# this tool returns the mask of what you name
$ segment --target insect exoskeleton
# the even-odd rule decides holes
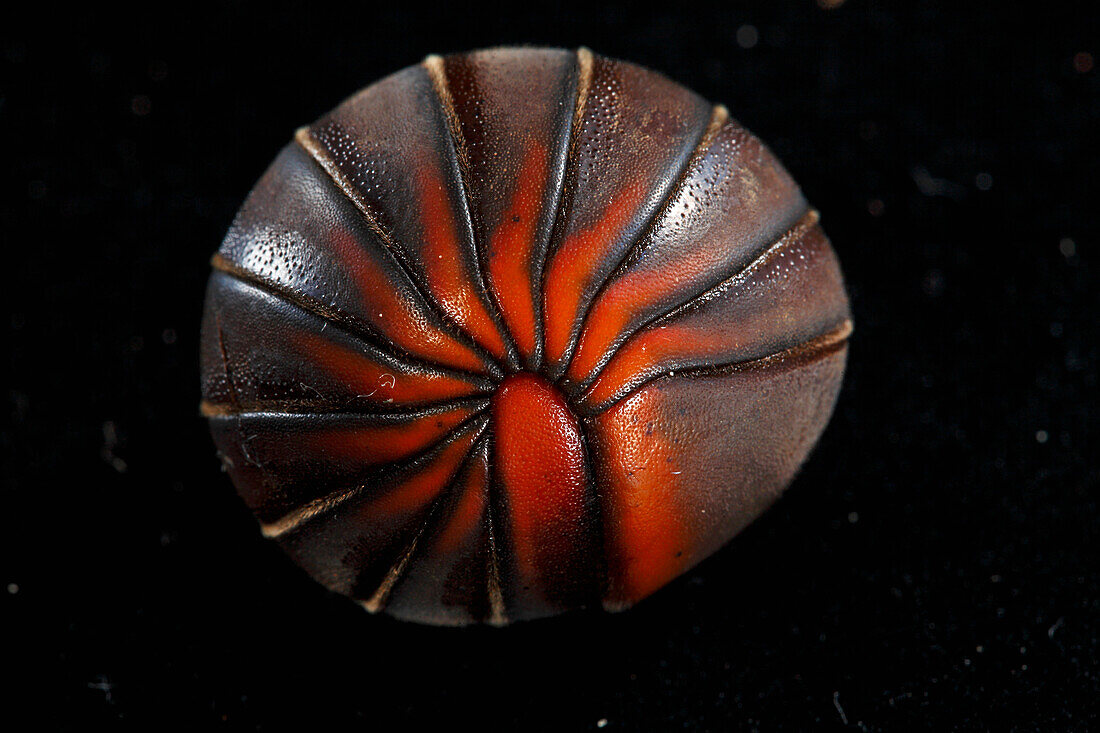
[[[838,262],[813,210],[775,156],[726,112],[657,73],[581,49],[501,48],[425,60],[373,84],[295,135],[249,194],[213,262],[202,333],[203,409],[230,477],[264,529],[316,580],[372,609],[431,624],[506,623],[584,607],[625,608],[647,596],[719,548],[769,506],[791,480],[827,423],[841,383],[852,319]]]

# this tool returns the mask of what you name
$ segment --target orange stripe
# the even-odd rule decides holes
[[[427,448],[473,414],[473,407],[463,407],[410,420],[397,421],[391,424],[360,426],[346,425],[323,430],[311,435],[308,441],[312,449],[326,455],[358,459],[365,465],[379,464],[407,458]]]
[[[357,403],[361,401],[378,404],[422,404],[470,396],[478,393],[478,389],[469,383],[444,374],[424,374],[413,371],[402,373],[378,363],[359,352],[331,342],[316,334],[306,333],[294,337],[294,346],[303,356],[319,366],[356,396]]]
[[[675,274],[658,271],[654,272],[644,271],[626,276],[610,285],[596,302],[586,320],[573,358],[567,373],[573,382],[582,382],[593,372],[599,361],[628,326],[637,313],[642,312],[679,287]]]
[[[465,260],[459,244],[453,213],[442,178],[435,166],[425,165],[419,171],[419,183],[422,217],[425,239],[423,250],[423,262],[429,289],[447,315],[469,333],[480,344],[502,361],[505,357],[505,346],[501,335],[471,283],[470,276],[464,265]]]
[[[331,242],[332,248],[346,270],[353,278],[371,324],[401,348],[422,358],[426,358],[454,367],[484,373],[484,364],[473,352],[444,333],[426,323],[415,307],[406,300],[382,267],[370,256],[357,238],[345,230],[336,229],[332,233]]]
[[[523,357],[528,361],[534,352],[536,337],[532,259],[535,242],[537,220],[547,175],[547,149],[542,145],[533,142],[526,152],[513,199],[491,239],[489,261],[490,280],[501,308],[504,321],[509,328]]]
[[[484,522],[487,495],[488,473],[486,464],[479,456],[469,463],[464,474],[462,484],[458,488],[462,493],[447,525],[441,529],[433,545],[433,552],[437,555],[444,556],[450,553],[459,551],[473,532],[477,530]]]
[[[429,463],[414,474],[401,482],[397,487],[365,506],[364,516],[396,515],[418,510],[438,495],[447,485],[451,478],[459,468],[460,464],[477,435],[477,431],[468,430],[462,436],[448,445]]]
[[[677,326],[665,326],[649,331],[644,331],[626,342],[612,358],[582,398],[585,405],[596,405],[612,398],[617,391],[637,375],[646,373],[662,362],[689,355],[705,355],[709,353],[721,353],[722,348],[731,348],[729,344],[723,342],[720,337]]]
[[[581,299],[586,289],[592,285],[595,274],[635,212],[645,192],[641,183],[635,182],[622,189],[611,201],[601,217],[595,224],[566,238],[551,259],[547,269],[544,296],[547,360],[551,363],[558,363],[565,357],[573,327],[581,313]]]

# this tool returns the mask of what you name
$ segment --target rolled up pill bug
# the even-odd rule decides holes
[[[263,527],[315,580],[373,610],[428,624],[507,623],[587,607],[621,610],[646,597],[718,549],[768,507],[789,483],[831,415],[843,374],[851,319],[839,264],[814,212],[776,158],[726,112],[655,72],[580,50],[505,48],[428,59],[367,87],[294,136],[250,193],[213,261],[202,332],[202,404],[226,470]]]

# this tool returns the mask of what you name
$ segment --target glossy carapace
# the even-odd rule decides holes
[[[314,579],[370,608],[432,624],[505,623],[585,607],[620,609],[639,601],[716,550],[766,508],[790,481],[829,419],[841,381],[851,320],[839,265],[814,212],[773,154],[726,113],[659,74],[588,52],[522,47],[427,59],[367,87],[294,137],[255,186],[213,260],[202,335],[203,409],[230,477],[263,526]]]

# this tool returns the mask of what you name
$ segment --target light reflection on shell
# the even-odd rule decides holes
[[[252,190],[213,261],[202,334],[203,408],[231,479],[264,528],[315,579],[373,609],[432,624],[505,623],[586,607],[624,609],[708,556],[768,507],[791,480],[828,421],[841,383],[851,322],[841,271],[817,218],[777,159],[726,112],[658,74],[588,52],[525,48],[433,57],[375,83],[296,135]]]

